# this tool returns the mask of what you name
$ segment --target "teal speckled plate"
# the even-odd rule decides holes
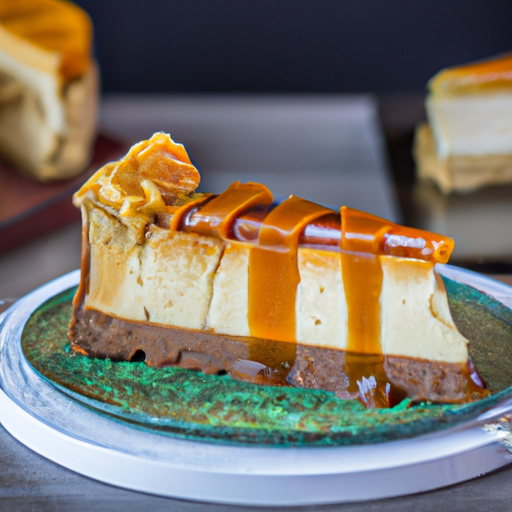
[[[208,375],[178,368],[152,368],[143,363],[91,359],[71,351],[66,337],[71,311],[71,301],[75,288],[69,289],[52,297],[34,310],[24,328],[22,338],[23,351],[30,365],[63,393],[90,408],[138,427],[169,435],[215,442],[280,446],[326,446],[377,443],[408,438],[468,423],[512,397],[512,311],[501,302],[467,284],[445,276],[445,282],[454,319],[460,330],[470,341],[471,357],[492,393],[490,397],[470,404],[456,405],[410,404],[407,400],[388,410],[365,410],[356,400],[343,400],[325,391],[255,385],[234,380],[226,376]]]

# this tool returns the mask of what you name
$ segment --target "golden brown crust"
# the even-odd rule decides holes
[[[227,374],[236,379],[260,384],[294,386],[331,391],[342,397],[350,397],[347,356],[344,351],[236,336],[130,321],[105,314],[93,309],[88,308],[79,312],[75,338],[73,344],[74,349],[94,357],[108,357],[114,360],[131,360],[138,356],[152,366],[175,366],[202,371],[209,374]],[[377,361],[377,365],[383,364],[390,386],[390,405],[395,405],[406,396],[415,401],[431,400],[436,402],[457,403],[471,400],[485,392],[472,384],[467,364],[435,362],[403,357],[386,356]],[[253,348],[256,341],[267,349],[255,356]]]
[[[457,155],[442,159],[437,156],[436,146],[431,128],[427,123],[421,123],[416,130],[413,153],[416,161],[419,178],[432,180],[437,184],[443,193],[448,194],[452,192],[469,192],[485,186],[512,182],[512,154],[475,156],[471,155]]]

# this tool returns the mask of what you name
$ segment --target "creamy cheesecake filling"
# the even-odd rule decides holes
[[[451,156],[442,160],[438,155],[433,134],[430,125],[422,124],[417,127],[413,150],[417,165],[418,174],[420,178],[427,178],[433,180],[444,193],[448,194],[454,191],[468,192],[490,184],[512,183],[512,153],[508,154],[485,155],[481,156],[469,155]]]
[[[512,91],[504,92],[455,96],[442,96],[432,95],[427,99],[426,106],[429,123],[432,128],[436,143],[437,154],[440,159],[444,159],[453,156],[469,155],[473,156],[500,155],[512,154]]]
[[[247,351],[241,360],[262,375],[278,371],[281,384],[298,384],[307,377],[288,378],[302,351],[334,350],[343,354],[343,370],[340,374],[344,393],[359,395],[363,402],[368,385],[373,406],[389,407],[392,384],[388,368],[402,367],[395,360],[422,360],[463,370],[468,364],[467,340],[459,334],[451,318],[442,282],[435,277],[434,263],[448,261],[454,242],[439,235],[402,227],[369,214],[342,207],[339,213],[293,196],[278,205],[273,203],[271,194],[263,185],[235,183],[219,196],[193,194],[199,178],[183,148],[162,134],[136,145],[122,161],[105,166],[75,196],[76,203],[82,205],[86,226],[82,280],[87,283],[78,290],[70,336],[73,347],[88,354],[112,357],[101,339],[101,329],[92,337],[86,331],[94,322],[110,326],[123,321],[157,326],[162,335],[157,342],[162,347],[172,342],[165,338],[186,329],[208,339],[201,357],[209,359],[216,350],[214,339],[242,339]],[[147,364],[178,364],[177,354],[190,349],[184,345],[167,361],[149,355]],[[237,379],[237,370],[221,368]],[[471,385],[466,374],[465,390]]]
[[[133,234],[132,230],[103,209],[89,205],[87,210],[90,263],[88,292],[85,304],[109,314],[140,321],[150,319],[158,323],[244,336],[254,335],[251,326],[251,309],[259,294],[251,295],[250,273],[257,279],[267,279],[267,270],[251,267],[251,257],[258,245],[162,228],[154,224],[148,225],[143,243]],[[301,246],[296,251],[296,261],[289,263],[297,274],[296,293],[292,295],[292,305],[281,304],[293,317],[293,329],[288,340],[360,352],[379,353],[382,347],[395,345],[394,353],[426,358],[436,358],[437,344],[450,347],[448,341],[452,338],[457,341],[443,357],[448,361],[463,361],[467,358],[466,340],[458,334],[451,320],[446,300],[434,309],[435,297],[443,292],[435,278],[433,263],[404,257],[322,249],[317,247]],[[408,328],[407,319],[424,327],[435,341],[425,344],[413,326],[406,336],[399,335]],[[368,278],[373,281],[374,295],[368,296]],[[375,310],[372,317],[375,327],[369,326],[368,308]],[[364,322],[356,332],[349,322]],[[279,297],[274,290],[270,289],[274,302]],[[365,325],[373,329],[369,339]],[[365,263],[370,256],[372,263],[369,269]],[[271,333],[265,337],[280,339]],[[348,334],[352,330],[350,343]]]

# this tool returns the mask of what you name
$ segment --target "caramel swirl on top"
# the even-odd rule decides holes
[[[166,218],[165,227],[175,230],[185,230],[242,242],[263,244],[259,233],[268,229],[269,222],[282,210],[272,203],[272,194],[264,185],[253,183],[234,183],[218,196],[194,193],[200,181],[199,173],[192,163],[184,147],[171,139],[168,134],[156,133],[152,138],[134,145],[125,157],[119,161],[107,164],[93,175],[74,196],[74,205],[79,206],[87,198],[117,210],[123,218],[143,217],[146,222],[152,222],[157,213],[161,219]],[[298,233],[299,244],[316,245],[328,250],[344,250],[414,258],[437,263],[447,263],[454,246],[453,241],[446,237],[425,231],[401,226],[370,214],[346,207],[340,208],[340,213],[324,208],[321,216],[308,217],[301,209],[303,204],[296,197],[287,214],[294,218],[303,216],[304,220]]]
[[[238,181],[229,186],[227,190],[209,201],[191,215],[188,221],[184,227],[185,230],[191,231],[201,234],[219,236],[226,239],[232,237],[232,228],[236,219],[240,214],[257,207],[268,208],[273,201],[273,197],[268,188],[263,185],[256,183],[250,183],[242,184]]]
[[[116,162],[107,164],[94,174],[73,197],[74,204],[79,207],[85,198],[90,197],[105,205],[117,209],[123,217],[142,215],[151,216],[159,212],[167,211],[166,205],[175,205],[190,201],[192,196],[200,181],[200,175],[190,159],[183,145],[175,143],[166,133],[155,133],[150,139],[134,145],[124,158]]]

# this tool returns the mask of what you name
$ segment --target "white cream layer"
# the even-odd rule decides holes
[[[442,96],[432,95],[427,99],[426,106],[428,119],[433,131],[435,140],[438,157],[442,159],[452,156],[472,155],[476,156],[495,155],[504,155],[512,153],[512,94],[501,93],[472,94],[457,96]]]

